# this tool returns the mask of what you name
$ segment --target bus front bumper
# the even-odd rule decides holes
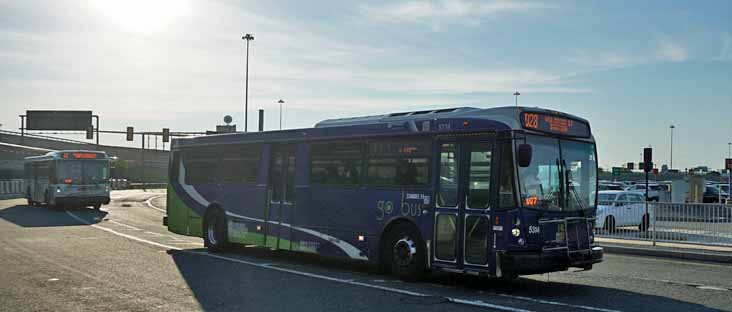
[[[55,197],[55,205],[66,206],[84,206],[100,204],[109,204],[110,201],[110,197],[106,196],[79,197],[78,197]]]
[[[502,253],[500,257],[501,271],[508,272],[518,275],[540,274],[549,272],[564,271],[571,267],[581,268],[587,270],[591,268],[593,264],[603,261],[603,248],[598,246],[593,246],[592,248],[585,251],[573,253],[571,259],[566,250],[560,251],[507,252]]]

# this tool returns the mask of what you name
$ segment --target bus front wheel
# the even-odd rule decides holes
[[[204,244],[208,249],[209,251],[218,252],[225,250],[228,246],[227,222],[226,217],[223,211],[219,209],[209,209],[204,218],[203,231]]]
[[[403,279],[412,280],[417,280],[424,276],[426,269],[426,254],[423,240],[417,228],[410,224],[406,223],[402,223],[397,225],[389,231],[387,240],[383,247],[384,260],[388,271]]]

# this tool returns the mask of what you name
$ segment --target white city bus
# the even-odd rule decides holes
[[[26,197],[30,206],[45,204],[50,207],[67,207],[92,206],[98,211],[103,204],[108,204],[110,200],[109,191],[109,159],[105,152],[76,150],[67,150],[50,152],[45,155],[25,158],[24,168],[26,184]]]

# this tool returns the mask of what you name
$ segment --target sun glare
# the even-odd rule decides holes
[[[125,31],[143,34],[152,34],[163,30],[173,22],[187,13],[189,8],[187,1],[179,0],[154,0],[150,1],[142,0],[99,0],[90,2],[103,19]]]

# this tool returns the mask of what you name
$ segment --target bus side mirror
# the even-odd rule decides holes
[[[523,143],[525,144],[520,144],[518,147],[518,163],[520,167],[526,167],[530,166],[532,158],[532,146],[529,144]]]

